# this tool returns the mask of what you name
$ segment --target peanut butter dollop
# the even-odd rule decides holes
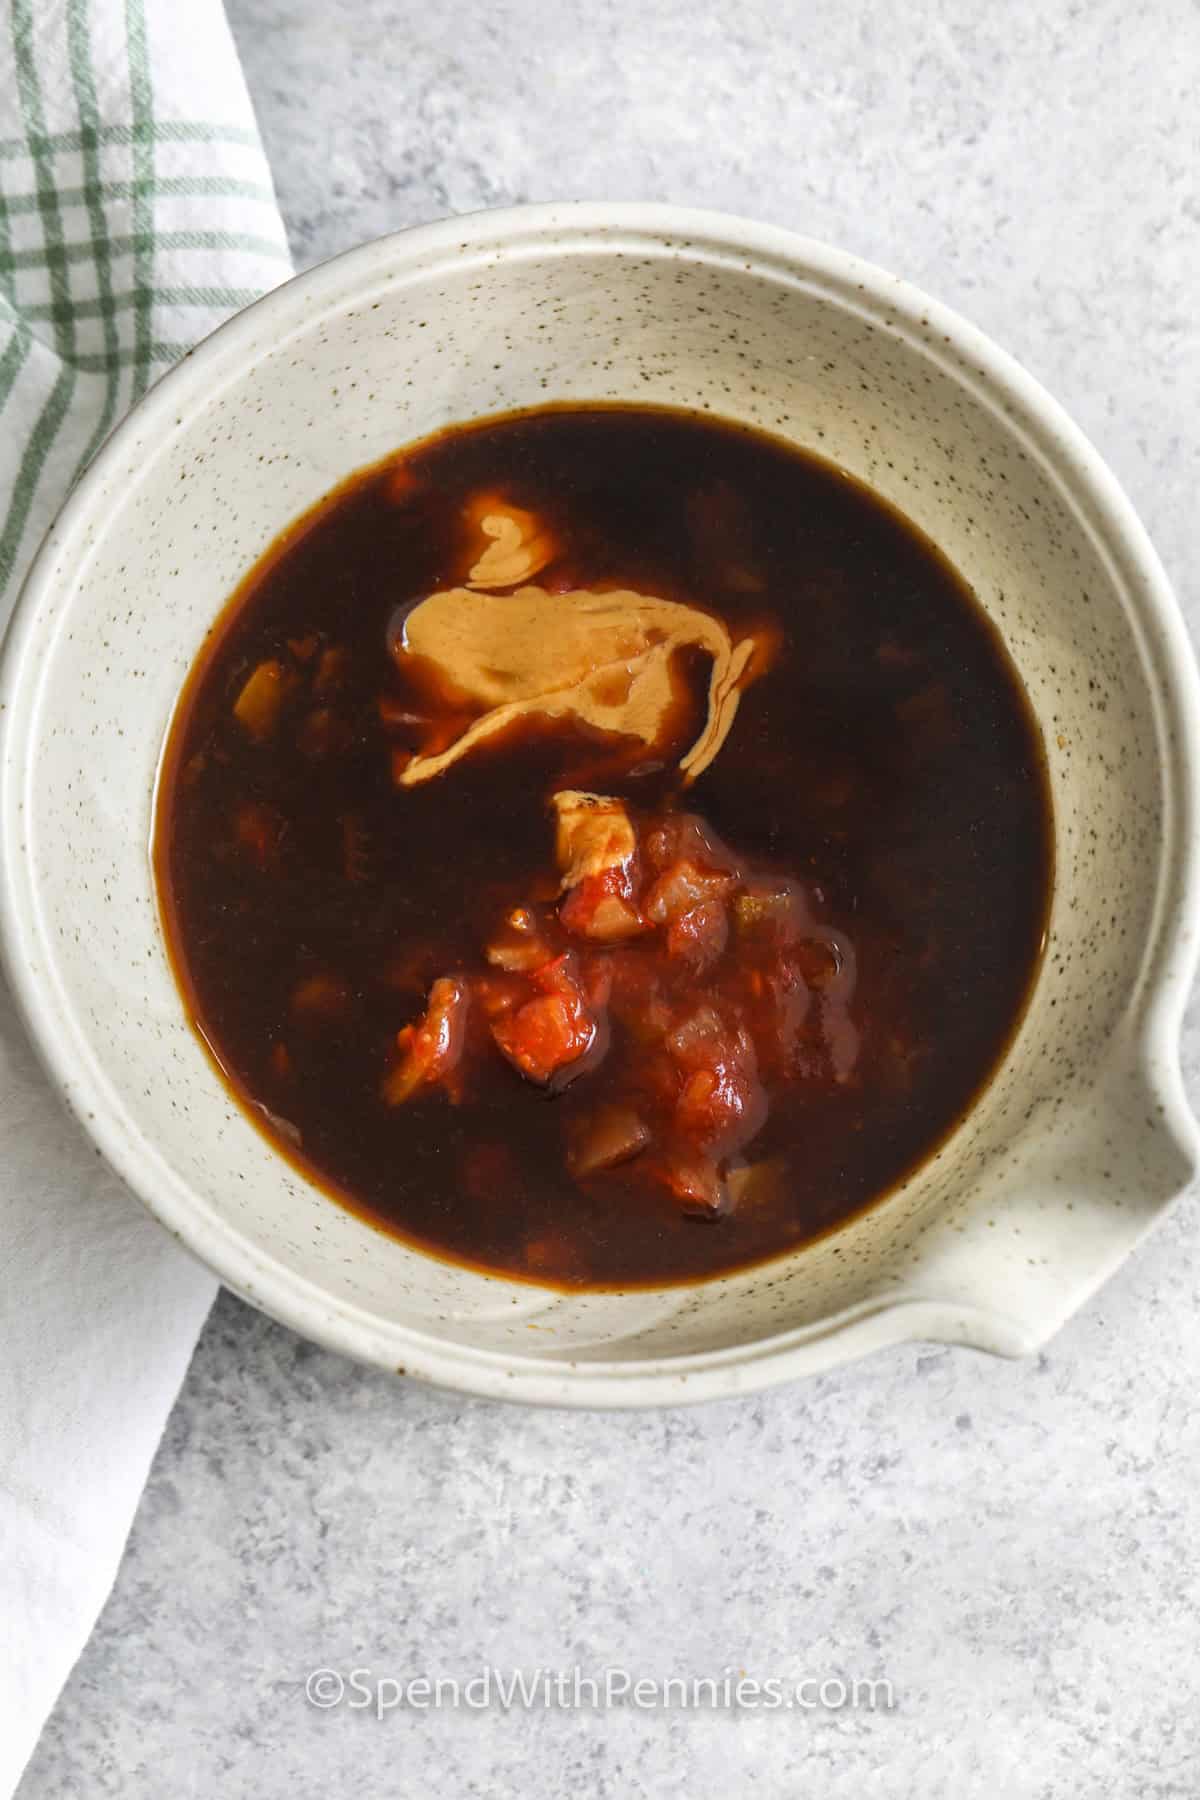
[[[639,740],[649,748],[661,748],[679,699],[672,658],[686,646],[700,650],[711,659],[706,720],[702,732],[678,764],[689,783],[713,761],[730,730],[759,640],[753,634],[734,643],[724,624],[706,611],[630,590],[550,592],[526,580],[558,553],[549,533],[533,515],[514,509],[487,512],[478,525],[493,540],[471,569],[469,585],[434,593],[409,612],[394,654],[429,673],[460,700],[483,709],[447,749],[413,756],[399,778],[404,786],[435,779],[482,743],[524,716],[570,717],[597,731]],[[516,581],[526,582],[507,594],[493,590]]]

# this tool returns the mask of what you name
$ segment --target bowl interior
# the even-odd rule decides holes
[[[142,1193],[245,1292],[293,1295],[292,1320],[381,1360],[402,1363],[411,1331],[488,1363],[629,1364],[704,1354],[730,1358],[777,1333],[820,1335],[836,1315],[930,1297],[997,1315],[996,1341],[1017,1340],[1063,1308],[1064,1242],[1078,1279],[1096,1279],[1129,1230],[1187,1175],[1185,1149],[1168,1135],[1148,1144],[1139,1117],[1154,1100],[1132,1057],[1113,1049],[1141,1033],[1140,998],[1156,980],[1156,911],[1172,904],[1163,849],[1172,752],[1162,693],[1164,651],[1137,591],[1142,572],[1113,551],[1073,453],[973,360],[970,336],[924,314],[906,290],[858,286],[836,259],[793,260],[765,248],[571,223],[432,235],[417,254],[405,237],[341,260],[247,314],[156,394],[113,444],[44,557],[23,650],[22,719],[9,733],[22,759],[23,914],[47,1013],[38,1030],[70,1041],[68,1094],[80,1111],[102,1110]],[[227,593],[283,525],[356,467],[444,424],[553,398],[681,403],[760,425],[831,458],[890,498],[951,556],[1003,633],[1042,722],[1053,786],[1058,860],[1051,936],[1034,1000],[1002,1071],[942,1152],[884,1204],[815,1246],[747,1273],[690,1288],[572,1297],[466,1271],[410,1250],[342,1211],[285,1165],[232,1104],[184,1019],[159,932],[148,853],[155,765],[178,688]]]

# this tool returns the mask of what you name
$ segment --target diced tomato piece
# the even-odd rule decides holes
[[[543,993],[512,1012],[503,1014],[492,1022],[492,1034],[503,1053],[524,1076],[540,1084],[548,1084],[555,1075],[584,1056],[595,1044],[598,1027],[595,1019],[581,997],[573,992]]]
[[[732,1141],[760,1128],[762,1120],[761,1090],[758,1084],[756,1069],[739,1062],[723,1063],[712,1069],[697,1069],[687,1078],[676,1109],[675,1122],[682,1135],[695,1143],[732,1145]]]
[[[670,1035],[667,1047],[686,1074],[675,1110],[675,1127],[685,1140],[727,1153],[747,1142],[766,1122],[766,1095],[759,1078],[755,1046],[746,1029],[728,1025],[712,1007],[702,1007]]]
[[[668,926],[667,937],[668,953],[689,963],[697,973],[707,970],[722,956],[728,942],[729,928],[726,910],[719,900],[707,900],[699,903],[673,918]]]
[[[684,1079],[677,1062],[664,1050],[656,1049],[640,1058],[637,1066],[638,1094],[664,1112],[670,1112],[676,1105]]]
[[[679,860],[688,860],[705,868],[737,877],[739,873],[738,860],[698,816],[690,813],[677,813],[670,815],[646,835],[643,848],[649,864],[659,874]]]
[[[581,982],[589,1004],[598,1012],[607,1007],[612,993],[613,979],[610,956],[602,954],[586,957],[582,966]]]
[[[581,1182],[627,1162],[674,1197],[685,1212],[712,1219],[732,1206],[740,1157],[766,1121],[768,1082],[850,1080],[858,1054],[858,1033],[849,1013],[855,978],[853,945],[819,918],[825,903],[818,889],[767,873],[747,874],[698,818],[670,814],[640,839],[623,801],[566,789],[557,795],[559,880],[547,870],[529,881],[517,906],[499,881],[493,891],[500,917],[478,972],[433,982],[425,1016],[398,1035],[399,1058],[384,1087],[387,1100],[396,1105],[426,1084],[441,1082],[456,1098],[464,1081],[462,1058],[492,1041],[522,1077],[552,1091],[592,1071],[608,1051],[610,1008],[622,1063],[604,1098],[584,1111],[568,1105],[567,1164]],[[487,1144],[464,1165],[464,1184],[479,1200],[502,1188],[500,1147]],[[411,952],[385,972],[390,982],[420,979]],[[356,826],[346,835],[346,869],[351,878],[359,862]],[[429,944],[420,991],[441,960],[436,944]],[[478,1009],[478,1024],[468,1032],[468,1006]],[[653,878],[648,893],[641,893],[646,868]],[[398,771],[408,751],[396,750]]]
[[[673,1028],[667,1040],[667,1046],[673,1056],[684,1067],[711,1067],[720,1056],[726,1030],[723,1019],[713,1006],[705,1003],[698,1006]]]
[[[465,1044],[470,995],[467,983],[458,977],[441,977],[432,985],[425,1018],[401,1031],[396,1039],[402,1058],[384,1081],[384,1099],[390,1106],[404,1103],[420,1086],[447,1080],[456,1070]]]
[[[685,857],[672,863],[652,886],[645,898],[644,909],[646,916],[656,924],[664,924],[699,904],[724,899],[737,885],[737,878],[729,873],[705,867]]]
[[[603,954],[604,965],[609,972],[614,1005],[623,1011],[627,1007],[639,1007],[658,995],[661,984],[661,972],[654,959],[641,951],[619,949]]]
[[[487,948],[486,957],[490,964],[507,972],[531,972],[551,959],[553,953],[536,914],[527,907],[514,907],[497,930]]]
[[[530,1079],[546,1085],[564,1068],[577,1061],[596,1045],[599,1034],[597,1011],[592,1007],[576,955],[569,950],[548,961],[524,979],[540,992],[518,1005],[498,1009],[492,1020],[492,1034],[500,1049],[517,1068]]]
[[[614,1014],[637,1043],[646,1046],[660,1044],[672,1027],[674,1014],[662,994],[660,973],[651,958],[643,956],[619,957],[606,958],[612,974],[612,1007]]]
[[[532,973],[531,979],[542,992],[548,994],[560,993],[579,998],[584,997],[578,960],[574,951],[567,950],[545,962]]]
[[[680,1202],[683,1213],[696,1217],[716,1218],[728,1210],[730,1202],[729,1192],[715,1161],[701,1153],[680,1150],[668,1154],[654,1164],[654,1174]]]
[[[476,977],[474,983],[474,993],[482,1010],[487,1018],[492,1019],[512,1011],[529,998],[529,984],[516,973],[501,972],[495,975]]]
[[[646,929],[646,921],[629,895],[630,881],[627,868],[614,868],[586,877],[568,892],[560,906],[559,916],[564,928],[576,935],[599,941],[618,942],[637,935]]]

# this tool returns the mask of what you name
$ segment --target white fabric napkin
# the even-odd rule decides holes
[[[219,0],[10,0],[0,27],[0,615],[5,623],[27,563],[61,500],[120,416],[193,341],[290,272],[287,245],[240,68]],[[216,1288],[212,1277],[192,1262],[105,1170],[45,1084],[5,990],[0,987],[0,1800],[9,1795],[109,1591],[151,1460]]]

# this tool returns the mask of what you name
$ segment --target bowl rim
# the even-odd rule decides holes
[[[1035,378],[966,319],[886,269],[805,236],[724,213],[655,202],[579,202],[529,205],[452,217],[372,239],[295,276],[238,313],[189,351],[115,428],[53,521],[18,594],[0,658],[0,961],[35,1048],[53,1084],[116,1174],[181,1243],[249,1302],[326,1347],[454,1391],[541,1404],[624,1407],[693,1401],[756,1391],[894,1343],[915,1339],[944,1340],[1016,1356],[1040,1345],[1106,1275],[1073,1290],[1060,1315],[1035,1334],[999,1312],[910,1294],[864,1302],[809,1325],[720,1350],[638,1360],[544,1360],[500,1350],[477,1350],[376,1318],[256,1251],[229,1223],[200,1210],[155,1145],[128,1135],[110,1106],[106,1087],[72,1038],[70,1009],[36,973],[39,913],[20,822],[36,710],[29,705],[40,628],[71,586],[99,494],[135,439],[159,447],[176,421],[211,391],[215,370],[257,351],[262,324],[275,320],[289,329],[386,275],[424,275],[468,251],[512,252],[525,244],[560,250],[633,239],[658,254],[669,246],[776,266],[887,310],[890,319],[949,346],[989,398],[1055,467],[1100,542],[1127,572],[1165,648],[1152,698],[1167,722],[1157,745],[1172,829],[1164,829],[1157,904],[1136,1011],[1137,1064],[1163,1109],[1163,1126],[1196,1168],[1199,1140],[1178,1064],[1179,1031],[1196,964],[1200,919],[1200,681],[1185,624],[1159,559],[1127,496],[1087,437]],[[1140,1238],[1145,1226],[1130,1232],[1113,1264]]]

